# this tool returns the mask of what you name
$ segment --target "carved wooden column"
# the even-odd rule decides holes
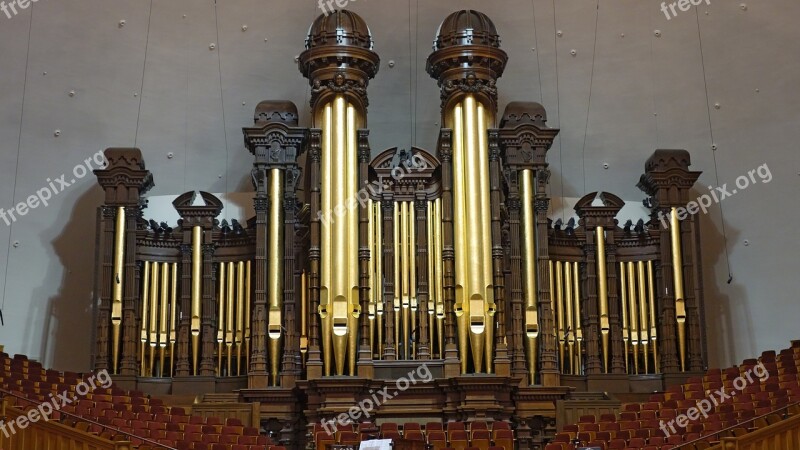
[[[194,373],[190,358],[190,320],[191,300],[192,250],[191,243],[183,242],[180,247],[181,254],[180,277],[181,283],[180,310],[182,313],[178,324],[177,345],[176,377],[187,377]]]
[[[443,248],[442,252],[443,264],[443,283],[445,314],[445,377],[452,377],[460,374],[460,364],[459,351],[456,345],[456,329],[454,307],[455,295],[454,291],[455,287],[454,261],[455,255],[454,248],[452,176],[452,129],[440,129],[438,145],[438,156],[441,162],[442,204],[442,234]]]
[[[310,226],[309,271],[308,277],[310,302],[309,315],[309,340],[308,359],[306,363],[308,380],[321,378],[323,373],[323,365],[320,348],[320,320],[319,316],[320,288],[320,225],[321,200],[320,181],[320,166],[322,129],[312,128],[309,133],[310,184],[311,188],[310,197]]]
[[[597,270],[595,233],[591,230],[581,221],[580,225],[586,230],[586,243],[584,247],[585,262],[582,272],[583,276],[581,280],[584,296],[581,307],[584,312],[582,323],[584,329],[583,338],[586,351],[585,370],[586,375],[602,374],[606,370],[603,366],[603,357],[599,343],[600,333],[598,310],[597,279]]]
[[[489,160],[489,177],[491,217],[491,230],[494,292],[496,307],[496,311],[492,321],[488,326],[496,326],[495,337],[494,372],[501,376],[510,375],[511,364],[506,343],[505,315],[506,311],[505,290],[505,280],[503,262],[504,255],[502,243],[501,226],[501,205],[502,201],[501,184],[501,154],[499,138],[499,130],[491,128],[488,132]]]
[[[105,230],[101,246],[103,253],[97,255],[104,260],[96,260],[98,282],[101,287],[96,294],[100,299],[96,332],[99,363],[111,368],[115,367],[114,355],[119,354],[119,375],[134,377],[138,373],[137,356],[137,346],[139,339],[136,309],[139,297],[139,288],[136,270],[136,244],[137,224],[141,214],[141,196],[153,186],[152,175],[146,169],[140,150],[136,148],[108,148],[104,153],[108,164],[105,168],[94,171],[105,194],[104,208],[110,208],[114,211],[101,211]],[[113,266],[108,271],[108,256],[110,251],[113,260],[117,217],[123,207],[125,232],[122,236],[124,256],[121,269],[122,277],[115,277]],[[122,283],[122,305],[118,347],[113,349],[113,332],[108,332],[111,328],[112,288],[117,283]]]
[[[112,293],[112,285],[109,281],[113,280],[114,228],[116,213],[116,209],[104,205],[99,207],[97,211],[97,233],[100,237],[96,251],[95,296],[99,299],[95,327],[95,353],[93,365],[95,371],[106,370],[110,373],[117,373],[112,370],[115,365],[109,352],[111,345],[112,338],[110,330]]]
[[[360,190],[358,194],[359,210],[358,222],[359,258],[359,302],[361,309],[359,320],[359,346],[358,350],[357,373],[360,377],[370,378],[374,377],[374,368],[372,360],[372,350],[370,344],[369,307],[369,296],[370,282],[369,263],[371,258],[369,244],[369,225],[368,194],[366,190],[369,180],[369,164],[371,157],[371,152],[368,139],[370,130],[360,129],[358,133],[358,162],[359,184]]]
[[[554,314],[551,307],[551,293],[547,282],[538,282],[539,299],[541,354],[541,384],[547,386],[560,386],[560,379],[557,361],[556,328]],[[546,195],[545,188],[549,179],[549,170],[545,168],[538,168],[536,172],[537,187],[535,203],[535,211],[537,227],[537,256],[538,280],[543,281],[549,279],[549,265],[548,228],[547,213],[549,209],[549,199]]]
[[[691,159],[686,150],[663,150],[659,149],[646,161],[644,173],[637,186],[650,196],[651,214],[651,225],[660,231],[660,262],[656,267],[658,275],[659,342],[661,371],[666,374],[681,372],[681,361],[677,356],[681,354],[676,313],[675,282],[678,275],[683,280],[686,315],[686,370],[702,371],[704,364],[702,350],[702,329],[705,325],[701,323],[702,286],[695,286],[694,274],[700,269],[695,267],[697,248],[697,232],[692,225],[692,220],[683,220],[682,214],[678,214],[681,244],[681,267],[674,267],[671,232],[669,226],[672,208],[686,208],[690,197],[690,190],[702,172],[690,171]]]
[[[313,208],[319,208],[319,185],[314,185],[315,177],[319,177],[319,132],[297,127],[298,115],[296,106],[290,101],[268,100],[259,103],[255,109],[253,126],[243,128],[245,146],[254,157],[252,180],[256,193],[254,200],[256,215],[256,241],[255,268],[251,275],[254,287],[251,320],[251,354],[247,385],[252,388],[266,388],[271,377],[273,385],[292,387],[301,368],[296,367],[299,359],[300,339],[297,323],[297,293],[299,276],[296,270],[296,231],[298,206],[297,189],[302,174],[296,162],[310,140],[311,184],[311,203]],[[318,288],[318,266],[311,255],[312,266],[309,276],[313,304]],[[312,211],[311,221],[312,241],[310,254],[314,255],[314,232],[319,232],[319,211]],[[283,216],[276,235],[270,235],[270,208],[278,217]],[[270,260],[282,248],[280,272],[270,273]],[[315,349],[309,344],[309,370],[312,374],[315,367]],[[273,329],[270,321],[280,318],[278,330]],[[279,306],[274,319],[269,306]],[[314,306],[308,313],[313,319],[318,313]],[[276,298],[268,298],[273,287],[277,291]],[[277,176],[277,180],[269,178]]]
[[[519,196],[517,170],[506,169],[506,177],[508,184],[508,195],[506,202],[509,216],[508,220],[509,224],[510,242],[508,250],[510,254],[510,283],[507,290],[510,294],[511,314],[512,329],[511,334],[513,344],[512,349],[512,375],[522,377],[526,384],[534,384],[535,380],[528,380],[528,371],[525,365],[524,320],[524,306],[522,282],[522,261],[521,248],[519,244],[520,228],[520,216],[521,204]]]

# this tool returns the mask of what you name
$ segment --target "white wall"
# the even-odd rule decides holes
[[[781,348],[798,335],[795,321],[800,314],[796,260],[800,247],[791,227],[800,221],[799,175],[800,43],[800,3],[794,0],[758,0],[741,9],[739,1],[719,0],[667,20],[655,0],[601,0],[573,0],[424,1],[354,0],[347,5],[370,23],[382,61],[381,70],[369,89],[371,142],[376,152],[392,146],[433,148],[438,127],[439,102],[436,84],[423,70],[438,23],[454,9],[477,8],[493,17],[511,61],[499,84],[501,109],[511,100],[540,100],[548,109],[551,125],[563,129],[550,154],[553,197],[566,200],[597,190],[608,190],[633,203],[643,198],[635,186],[645,160],[655,148],[686,148],[692,152],[694,170],[703,170],[700,187],[728,183],[755,167],[768,163],[774,180],[751,187],[723,201],[732,282],[727,285],[728,271],[719,205],[702,217],[709,340],[712,365],[728,364],[769,348]],[[9,209],[64,173],[70,181],[73,167],[107,146],[140,146],[155,177],[154,196],[171,195],[194,189],[225,193],[249,190],[249,153],[243,149],[240,128],[251,124],[253,107],[262,99],[291,99],[301,110],[301,122],[308,124],[308,87],[294,63],[310,23],[320,12],[313,0],[225,0],[215,8],[213,0],[152,0],[104,0],[42,0],[10,19],[0,12],[0,208]],[[62,369],[86,369],[89,361],[95,209],[103,197],[93,177],[88,175],[9,227],[0,220],[0,285],[5,326],[0,327],[0,342],[11,352],[21,352]],[[716,142],[716,169],[710,146]]]

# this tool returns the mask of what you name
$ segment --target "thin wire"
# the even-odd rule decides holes
[[[152,18],[153,0],[150,0],[150,4],[148,16],[148,22],[146,34],[146,39],[142,72],[139,94],[139,98],[137,115],[136,128],[134,142],[134,147],[137,146],[140,122],[142,103],[144,94],[143,90],[144,88],[147,58],[149,46],[150,30]]]
[[[29,26],[29,30],[27,44],[25,69],[23,85],[22,98],[20,110],[20,122],[18,136],[17,152],[15,166],[15,174],[13,183],[12,200],[12,204],[16,198],[17,188],[17,184],[19,177],[19,167],[21,151],[21,146],[24,118],[24,110],[27,87],[32,30],[33,14],[35,9],[32,5]],[[5,271],[3,289],[3,299],[0,308],[0,315],[5,307],[10,260],[12,235],[14,220],[9,226],[9,230],[7,250]]]
[[[651,79],[651,88],[652,98],[653,114],[655,126],[655,139],[656,137],[655,149],[658,149],[660,144],[658,116],[658,108],[656,92],[656,73],[654,59],[654,42],[656,38],[654,35],[650,40],[650,58],[652,74]],[[657,14],[654,9],[650,17],[650,29],[653,29],[653,14]]]
[[[419,0],[416,0],[415,11],[415,39],[414,50],[415,60],[414,71],[416,75],[415,77],[414,102],[414,111],[413,134],[413,145],[417,145],[417,137],[418,125],[417,127],[419,96],[418,98],[419,88],[419,14]]]
[[[558,113],[557,126],[560,130],[560,117],[561,113],[560,106],[560,94],[558,62],[558,39],[557,35],[556,8],[556,2],[553,0],[553,14],[554,34],[555,56],[556,83],[557,105]],[[562,143],[563,139],[560,135],[558,138],[559,144],[560,183],[561,187],[561,205],[560,205],[562,220],[565,220],[564,207],[565,202],[564,189],[563,151]]]
[[[539,51],[537,29],[535,21],[536,16],[535,11],[535,0],[531,0],[532,14],[532,26],[534,34],[534,46],[532,50],[536,57],[537,71],[540,99],[540,104],[544,104],[543,97],[542,81],[541,72],[541,67],[539,57]]]
[[[588,194],[587,189],[585,155],[586,146],[591,103],[592,97],[593,81],[597,46],[599,15],[599,4],[600,0],[597,0],[596,5],[596,15],[593,54],[592,55],[592,61],[589,88],[589,94],[587,108],[585,127],[582,154],[582,161],[583,181],[584,187],[583,191],[584,195]]]
[[[409,0],[408,5],[408,37],[409,59],[409,111],[410,117],[409,130],[409,134],[412,141],[409,147],[409,151],[411,151],[414,143],[414,122],[416,118],[415,114],[416,112],[414,108],[415,103],[414,94],[414,79],[413,75],[414,71],[414,67],[416,63],[416,59],[413,60],[413,65],[411,60],[413,52],[412,49],[413,42],[411,37],[412,33],[412,2]]]
[[[712,146],[712,157],[714,165],[714,172],[716,185],[719,186],[719,178],[716,152],[713,147],[715,141],[713,131],[709,93],[704,57],[699,18],[699,9],[695,7],[699,45],[705,93],[706,99],[708,122],[711,142]],[[732,277],[730,263],[728,248],[728,243],[725,222],[724,211],[722,203],[718,202],[720,213],[721,228],[722,232],[727,267],[729,278],[729,282]]]
[[[223,124],[223,128],[226,152],[225,167],[225,197],[224,204],[226,208],[228,206],[229,188],[229,150],[225,109],[222,83],[223,83],[222,75],[221,52],[221,47],[218,17],[217,0],[215,0],[214,3],[215,21],[216,33],[216,46],[218,58],[218,71],[220,83],[220,95]],[[230,214],[229,209],[227,214]]]

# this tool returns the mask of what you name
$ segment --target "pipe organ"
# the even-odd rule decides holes
[[[96,368],[131,377],[142,387],[160,377],[210,392],[234,387],[287,393],[331,380],[398,378],[404,370],[425,363],[435,367],[439,377],[457,381],[474,372],[516,386],[556,386],[609,375],[651,376],[694,372],[703,369],[702,286],[697,286],[697,218],[679,221],[676,214],[700,173],[691,171],[689,153],[682,150],[655,150],[638,182],[651,216],[619,225],[623,200],[608,192],[590,192],[575,202],[574,217],[551,218],[547,153],[560,130],[548,126],[544,106],[530,102],[511,102],[499,114],[497,84],[508,62],[494,24],[484,14],[467,10],[451,14],[441,25],[425,69],[440,86],[442,127],[434,150],[395,147],[373,153],[369,143],[367,87],[381,64],[365,20],[349,10],[320,16],[311,27],[297,66],[310,85],[310,127],[299,126],[297,106],[288,101],[265,100],[256,107],[253,124],[243,129],[245,146],[251,154],[254,217],[222,220],[223,203],[211,193],[190,191],[172,202],[181,219],[175,225],[148,219],[145,194],[154,183],[138,149],[107,149],[108,166],[95,172],[107,198],[98,213]]]

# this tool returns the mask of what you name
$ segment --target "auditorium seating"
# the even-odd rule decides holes
[[[54,412],[50,419],[72,426],[76,429],[112,440],[130,440],[134,448],[145,450],[158,447],[155,443],[183,450],[262,450],[269,446],[271,450],[282,450],[281,446],[274,446],[268,437],[260,434],[257,428],[244,426],[239,419],[229,418],[225,420],[215,417],[190,416],[183,408],[164,405],[163,401],[146,396],[143,392],[122,390],[113,386],[106,388],[100,386],[100,379],[94,382],[96,387],[85,392],[76,391],[76,387],[89,380],[92,374],[82,374],[44,369],[40,363],[32,361],[21,355],[12,357],[2,352],[0,357],[3,367],[0,373],[0,387],[20,397],[6,396],[7,403],[23,409],[34,407],[39,403],[49,402],[60,394],[67,393],[67,397],[74,400],[59,409],[74,416]],[[348,440],[357,441],[353,436],[347,435]]]
[[[394,422],[383,422],[379,427],[369,422],[360,423],[356,426],[337,426],[336,430],[327,430],[319,423],[313,426],[314,448],[318,450],[324,450],[327,444],[355,444],[370,437],[378,436],[384,439],[406,439],[426,442],[434,450],[514,450],[514,434],[510,422],[496,421],[489,423],[484,421],[466,422],[439,422],[429,422],[424,425],[414,422],[406,422],[401,425]],[[345,435],[352,439],[345,442],[341,437]],[[358,432],[350,433],[351,428],[358,430]]]
[[[666,392],[651,395],[648,402],[623,404],[619,415],[605,414],[598,418],[594,416],[580,416],[577,424],[565,426],[545,448],[545,450],[573,450],[572,442],[577,438],[583,445],[610,450],[667,450],[689,443],[684,448],[705,449],[718,442],[723,436],[739,436],[768,425],[800,412],[800,381],[797,376],[800,365],[800,342],[795,342],[792,347],[779,352],[766,351],[757,359],[746,359],[740,365],[725,369],[710,369],[701,377],[691,377],[682,385],[671,386]],[[695,420],[689,420],[686,428],[679,427],[674,420],[705,399],[711,409],[705,418],[702,414]],[[762,364],[768,375],[758,379],[761,369],[758,364]],[[674,424],[675,432],[671,430],[669,423]],[[664,433],[663,423],[668,433]]]

